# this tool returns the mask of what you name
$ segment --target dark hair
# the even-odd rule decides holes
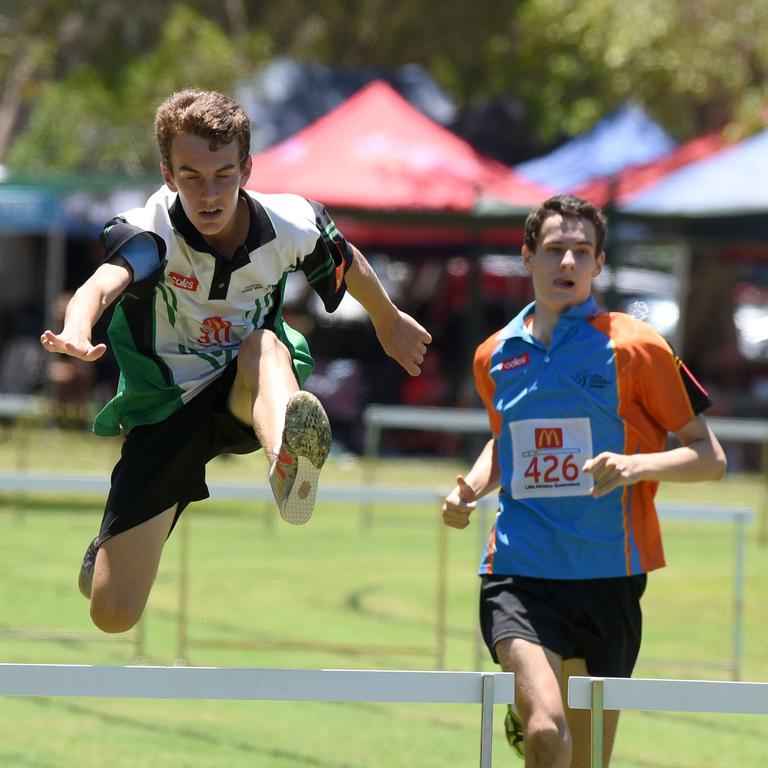
[[[212,150],[237,139],[239,147],[239,161],[242,169],[250,154],[250,123],[245,111],[237,101],[218,92],[188,89],[171,94],[157,109],[155,121],[155,131],[162,163],[172,170],[170,159],[171,144],[174,137],[186,133],[208,139]]]
[[[600,209],[588,201],[571,195],[558,195],[550,198],[542,203],[529,214],[526,220],[524,242],[531,252],[535,251],[544,221],[549,216],[558,214],[564,217],[571,217],[585,219],[593,224],[596,235],[595,251],[596,255],[603,251],[605,242],[607,227],[607,219]]]

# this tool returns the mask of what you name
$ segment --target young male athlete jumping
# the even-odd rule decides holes
[[[393,305],[364,256],[345,240],[322,205],[295,195],[263,195],[243,189],[251,173],[249,120],[240,104],[218,92],[187,90],[171,95],[157,110],[155,124],[164,184],[142,207],[128,211],[109,221],[104,230],[105,260],[69,301],[62,332],[44,331],[40,340],[46,350],[93,362],[104,354],[107,345],[91,343],[92,328],[104,311],[118,299],[108,335],[121,370],[117,394],[96,417],[94,431],[101,435],[125,434],[121,457],[115,467],[100,531],[87,550],[80,572],[79,588],[90,600],[92,621],[105,632],[127,631],[141,617],[157,570],[163,546],[184,507],[206,497],[205,464],[220,453],[248,453],[263,447],[269,464],[269,480],[281,515],[290,523],[304,523],[313,512],[319,472],[329,452],[331,439],[328,418],[316,397],[299,389],[314,366],[305,339],[282,320],[282,304],[287,274],[300,269],[329,312],[337,308],[346,290],[360,302],[370,316],[383,349],[411,375],[418,375],[431,337],[421,325]]]
[[[625,314],[601,312],[591,294],[591,283],[604,266],[606,223],[601,211],[582,199],[558,195],[533,210],[526,221],[523,263],[532,277],[535,301],[477,348],[473,366],[477,389],[489,415],[493,435],[465,477],[461,475],[442,505],[446,525],[464,529],[479,498],[498,488],[498,510],[481,563],[480,617],[482,633],[494,661],[516,674],[516,709],[510,708],[505,723],[509,743],[528,765],[540,768],[588,768],[590,762],[589,714],[570,710],[563,705],[568,675],[631,677],[641,643],[641,599],[648,572],[665,565],[654,497],[660,480],[689,482],[721,478],[726,468],[723,450],[700,414],[711,402],[668,345],[650,326]],[[618,712],[605,712],[605,766],[609,760],[618,721]],[[680,446],[665,450],[668,432],[676,433]]]

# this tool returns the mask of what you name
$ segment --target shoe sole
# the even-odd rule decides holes
[[[507,712],[504,723],[506,739],[510,747],[517,757],[524,760],[524,745],[522,723],[517,713],[512,710],[510,705]]]
[[[83,597],[89,600],[91,596],[93,572],[91,571],[87,572],[85,568],[82,565],[78,576],[78,587],[80,592]]]
[[[331,445],[331,428],[326,414],[318,399],[309,392],[299,391],[290,396],[286,410],[286,419],[283,435],[283,447],[297,457],[297,471],[291,490],[280,510],[281,516],[286,522],[297,525],[306,523],[312,515],[314,508],[320,471],[328,456]]]
[[[96,552],[90,552],[94,548],[95,538],[89,545],[84,556],[78,576],[78,587],[80,592],[86,599],[90,600],[92,591],[93,574],[95,565]]]

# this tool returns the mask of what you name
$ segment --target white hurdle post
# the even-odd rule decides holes
[[[768,683],[693,680],[574,677],[569,678],[568,691],[568,705],[574,709],[587,709],[591,710],[592,735],[591,768],[603,768],[603,710],[702,712],[736,714],[768,714]]]
[[[481,705],[481,729],[480,768],[491,768],[493,705],[514,703],[514,674],[508,673],[377,670],[207,668],[203,667],[169,667],[61,665],[0,663],[0,696],[97,697],[165,699],[406,702],[423,703],[472,703]]]

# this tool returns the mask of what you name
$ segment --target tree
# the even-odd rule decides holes
[[[8,155],[8,167],[29,173],[60,172],[142,174],[158,165],[151,123],[157,104],[171,92],[189,86],[230,90],[240,73],[243,61],[258,57],[260,36],[244,35],[242,43],[234,44],[219,25],[204,18],[187,6],[178,5],[160,28],[160,36],[152,50],[140,57],[126,60],[120,68],[106,70],[87,64],[80,65],[59,81],[46,83],[40,88],[34,112],[25,131],[14,144]]]
[[[132,4],[132,14],[126,14],[122,3],[117,0],[83,0],[75,6],[66,0],[6,0],[0,13],[0,36],[3,42],[0,46],[0,161],[4,158],[11,139],[48,85],[89,61],[97,61],[105,74],[120,68],[123,62],[152,46],[158,35],[158,4],[145,0],[136,0]]]
[[[612,107],[631,99],[645,108],[680,139],[728,126],[737,133],[749,133],[762,124],[768,97],[768,37],[755,31],[768,29],[768,4],[760,0],[736,0],[726,5],[718,0],[643,0],[539,0],[525,4],[519,23],[527,32],[520,40],[517,74],[509,86],[526,100],[542,132],[551,136],[564,129],[569,135],[581,132]]]
[[[474,100],[511,92],[523,101],[537,130],[545,138],[582,133],[607,112],[629,99],[641,104],[680,139],[725,126],[746,134],[762,124],[768,96],[768,36],[757,31],[768,30],[768,4],[763,0],[735,0],[726,5],[720,0],[532,0],[523,3],[510,0],[442,0],[437,14],[433,0],[331,0],[310,6],[303,0],[262,1],[253,18],[270,30],[277,49],[300,58],[316,59],[343,66],[394,66],[411,60],[424,64],[465,107]]]
[[[629,99],[643,107],[681,140],[723,126],[736,135],[746,135],[764,124],[768,90],[768,34],[768,4],[763,0],[642,0],[442,0],[437,14],[433,0],[262,0],[257,4],[238,0],[187,0],[171,8],[154,0],[133,0],[127,15],[122,0],[81,0],[73,10],[68,0],[5,0],[0,16],[0,161],[14,132],[19,136],[7,160],[12,168],[102,169],[117,168],[132,172],[149,162],[148,124],[154,104],[171,89],[193,83],[229,90],[242,72],[277,54],[353,68],[388,68],[415,61],[425,66],[462,106],[511,93],[523,104],[525,119],[543,142],[583,132],[602,116]]]

